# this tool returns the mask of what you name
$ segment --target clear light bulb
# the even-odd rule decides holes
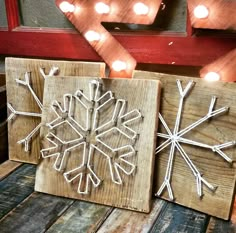
[[[135,4],[133,8],[134,12],[138,15],[147,15],[149,11],[149,7],[143,3],[139,2]]]
[[[75,6],[74,5],[69,3],[70,2],[64,1],[59,5],[59,6],[62,12],[66,13],[71,12],[71,13],[75,11]]]
[[[123,71],[121,70],[126,70],[127,68],[127,64],[124,62],[119,60],[115,60],[117,61],[113,62],[112,67],[112,69],[118,72]]]
[[[106,4],[102,2],[98,2],[95,6],[95,11],[96,9],[97,13],[102,14],[108,14],[110,11],[110,7]]]
[[[199,6],[195,7],[194,12],[194,16],[199,19],[203,19],[208,17],[209,15],[209,11],[206,6],[202,5],[197,5]]]
[[[209,72],[205,75],[204,79],[210,82],[213,82],[221,80],[220,79],[220,75],[216,72]]]
[[[92,42],[95,41],[99,41],[101,39],[101,35],[95,31],[89,30],[91,31],[89,31],[85,33],[85,37],[88,41]]]

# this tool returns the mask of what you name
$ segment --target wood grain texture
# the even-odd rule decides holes
[[[10,211],[6,211],[6,213],[0,222],[0,231],[5,233],[12,232],[16,233],[29,232],[64,232],[68,233],[81,232],[81,233],[88,232],[112,232],[122,233],[135,232],[182,233],[205,233],[231,233],[235,232],[235,221],[233,215],[230,221],[224,221],[213,217],[208,224],[209,216],[198,213],[193,210],[169,203],[163,200],[157,199],[154,202],[153,208],[150,214],[145,214],[123,210],[115,209],[111,212],[112,208],[84,202],[80,201],[72,201],[52,196],[34,193],[19,203],[15,203],[10,210],[14,209],[11,213],[7,214]],[[34,177],[34,173],[32,173],[32,165],[26,164],[14,171],[6,177],[8,188],[4,190],[8,198],[6,202],[6,196],[0,195],[0,211],[10,204],[9,200],[13,200],[24,192],[24,187],[20,183],[25,183],[26,177]],[[18,194],[9,191],[10,186],[14,186],[21,190]],[[24,166],[24,176],[19,178],[19,170]],[[12,180],[17,179],[20,180],[16,186]],[[2,186],[0,186],[0,191],[2,191]],[[134,231],[129,230],[134,228]]]
[[[235,233],[236,231],[236,225],[234,224],[230,221],[223,221],[216,218],[211,218],[211,219],[207,228],[206,233],[221,233],[225,232],[230,233]]]
[[[8,159],[8,146],[7,129],[7,123],[6,121],[1,123],[0,124],[0,163],[3,162]]]
[[[236,124],[235,120],[236,114],[236,98],[235,89],[236,87],[234,83],[222,83],[224,82],[209,83],[203,80],[186,77],[176,76],[147,72],[138,71],[134,73],[134,78],[140,78],[160,80],[163,85],[161,107],[161,113],[171,130],[173,130],[179,103],[179,94],[175,79],[181,79],[184,87],[190,80],[194,80],[195,86],[187,98],[184,107],[180,129],[183,129],[207,114],[212,96],[218,97],[215,109],[222,107],[229,106],[230,108],[229,113],[216,117],[196,128],[187,134],[186,138],[211,145],[221,144],[226,142],[235,140],[236,136]],[[190,169],[180,155],[176,153],[174,161],[174,167],[171,181],[176,203],[183,205],[220,218],[227,219],[229,218],[232,204],[234,199],[235,177],[235,166],[232,167],[217,154],[209,150],[182,144],[186,152],[200,171],[204,174],[204,178],[209,182],[219,187],[213,193],[204,186],[203,191],[204,195],[202,199],[199,198],[196,191],[196,181]],[[169,155],[169,151],[167,148],[157,155],[155,175],[155,193],[159,190],[160,186],[164,180]],[[236,157],[236,151],[234,146],[223,150],[233,161]],[[169,200],[168,195],[166,191],[162,197]],[[160,132],[166,132],[160,124]],[[158,140],[160,145],[162,141]]]
[[[227,29],[236,30],[236,16],[235,12],[236,6],[236,1],[234,0],[188,0],[188,5],[190,16],[191,22],[193,27],[198,28],[220,29],[226,30]],[[209,11],[209,15],[208,17],[203,19],[199,19],[194,16],[194,9],[199,5],[203,5],[207,7]]]
[[[23,80],[26,72],[31,72],[31,84],[33,89],[40,100],[42,101],[43,97],[44,79],[39,71],[40,68],[44,68],[47,75],[53,66],[59,67],[59,74],[64,75],[75,75],[79,76],[84,75],[89,75],[93,77],[104,77],[105,73],[105,63],[91,63],[60,61],[38,60],[25,59],[11,58],[7,58],[6,61],[7,94],[7,100],[17,111],[33,112],[40,113],[40,110],[29,90],[24,85],[18,85],[15,81],[16,78]],[[39,134],[36,134],[32,141],[30,152],[25,152],[24,148],[24,144],[18,144],[17,142],[25,137],[41,122],[41,118],[32,117],[18,116],[8,123],[9,151],[9,157],[11,160],[30,163],[37,164],[39,160],[39,152],[40,148],[39,141]]]
[[[73,233],[84,232],[89,233],[96,232],[99,227],[106,219],[112,211],[113,209],[112,207],[108,207],[101,205],[80,201],[75,201],[71,207],[47,230],[47,233],[55,233],[62,232]]]
[[[97,149],[94,150],[93,163],[94,169],[98,177],[103,180],[102,184],[96,189],[92,189],[89,195],[78,194],[77,192],[79,181],[78,177],[73,184],[67,184],[62,174],[53,169],[53,165],[55,162],[56,157],[47,158],[42,160],[38,167],[36,175],[36,191],[62,196],[74,198],[103,204],[146,212],[150,211],[151,202],[154,149],[155,147],[157,124],[156,115],[159,108],[160,83],[155,81],[149,81],[122,79],[105,79],[100,80],[103,84],[103,92],[110,91],[114,94],[116,99],[123,99],[127,101],[127,108],[125,114],[135,109],[139,109],[144,117],[143,121],[140,119],[130,125],[132,129],[140,134],[134,146],[136,154],[127,159],[137,167],[134,174],[128,176],[120,170],[123,185],[115,184],[112,180],[107,158],[100,153]],[[55,115],[52,111],[51,106],[52,101],[56,100],[63,103],[63,94],[68,93],[74,94],[77,90],[82,89],[87,96],[89,96],[89,81],[94,80],[93,78],[76,79],[75,77],[51,77],[46,80],[46,84],[44,100],[43,118],[42,120],[44,124],[55,119]],[[112,134],[105,134],[102,140],[115,149],[125,145],[132,145],[133,142],[120,134],[115,129]],[[83,156],[82,147],[70,152],[64,170],[69,171],[81,165]],[[115,109],[115,104],[111,104],[99,113],[98,125],[101,125],[111,120]],[[70,140],[79,137],[74,135],[66,125],[56,129],[57,136],[63,140]],[[98,147],[114,159],[111,166],[114,167],[116,163],[120,162],[109,149],[104,146],[95,140]],[[82,111],[76,110],[74,116],[81,124],[85,124],[86,112],[83,108]],[[42,127],[41,134],[43,140],[48,133],[48,127]],[[90,146],[93,144],[93,129],[90,135],[86,140]],[[121,122],[119,121],[117,127],[124,132],[125,132]],[[43,148],[51,147],[45,139]],[[125,170],[130,169],[126,164],[121,164]],[[86,184],[84,179],[81,184]],[[75,107],[79,109],[79,105]],[[125,153],[120,151],[119,153]]]
[[[115,209],[100,228],[97,232],[100,233],[127,233],[125,232],[145,233],[150,232],[154,223],[162,211],[162,210],[167,203],[164,202],[166,201],[159,200],[155,200],[153,204],[153,206],[152,211],[148,214],[133,212],[132,212],[128,210]]]
[[[36,170],[35,166],[31,165],[24,165],[20,167],[14,172],[1,181],[0,182],[0,219],[13,209],[27,197],[32,193],[34,188],[35,174],[35,170]]]
[[[153,225],[153,227],[150,232],[151,233],[157,233],[155,232],[162,233],[173,233],[177,232],[186,233],[201,233],[205,232],[206,227],[208,223],[208,216],[204,214],[183,207],[170,203],[168,203],[162,210],[161,214]]]
[[[0,86],[5,86],[6,85],[6,81],[5,74],[0,73]]]
[[[83,36],[86,38],[86,33],[91,30],[92,30],[100,34],[102,39],[95,41],[91,41],[87,40],[88,42],[93,48],[103,59],[107,63],[111,69],[111,77],[131,77],[132,73],[136,66],[136,62],[134,58],[129,54],[127,50],[123,48],[119,42],[113,37],[111,33],[106,30],[101,24],[103,22],[117,22],[135,24],[152,24],[155,18],[161,4],[161,0],[144,0],[143,3],[147,5],[149,9],[148,13],[144,15],[138,15],[134,13],[133,7],[136,1],[132,0],[113,0],[105,1],[105,4],[109,5],[111,11],[105,14],[100,14],[96,12],[95,8],[96,0],[86,1],[80,1],[74,0],[69,2],[74,5],[76,9],[83,9],[83,11],[77,10],[73,12],[69,12],[65,13],[66,16]],[[126,63],[127,68],[119,72],[115,71],[112,66],[115,61],[120,60]],[[56,0],[57,7],[60,7],[60,4],[64,1],[60,0]]]
[[[0,222],[1,231],[5,233],[10,233],[14,232],[19,233],[23,232],[26,233],[31,233],[33,232],[38,233],[45,232],[49,226],[53,224],[61,214],[63,214],[66,209],[70,207],[73,201],[65,198],[57,197],[52,197],[52,196],[39,193],[34,193],[11,212],[3,218]]]
[[[0,123],[1,123],[5,120],[6,120],[7,115],[6,104],[6,84],[5,75],[1,74],[0,75]]]
[[[236,63],[236,49],[233,49],[233,50],[221,57],[209,64],[203,67],[200,71],[200,77],[203,78],[204,78],[207,73],[210,72],[217,72],[220,76],[222,81],[226,81],[231,82],[236,81],[236,69],[235,71]]]
[[[23,164],[18,162],[8,160],[6,161],[0,165],[0,182],[3,179],[18,168],[19,167]]]

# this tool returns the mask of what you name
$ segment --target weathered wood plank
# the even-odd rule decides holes
[[[44,104],[41,134],[43,147],[42,154],[44,158],[38,166],[36,176],[36,191],[67,197],[144,212],[149,212],[151,204],[154,152],[156,144],[157,121],[156,117],[159,107],[160,83],[155,81],[132,80],[128,79],[102,79],[98,81],[93,78],[59,77],[51,77],[46,79],[44,97]],[[68,106],[70,114],[63,114],[62,118],[57,118],[56,124],[51,124],[55,134],[51,134],[47,123],[54,121],[56,117],[52,108],[57,105],[58,115],[62,114],[61,109]],[[47,138],[48,134],[56,145],[54,149]],[[89,128],[82,131],[79,124]],[[77,90],[83,90],[83,94],[86,98],[79,94]],[[97,112],[102,103],[104,103],[102,109]],[[80,101],[84,102],[87,107],[83,107]],[[130,129],[125,128],[125,121]],[[56,104],[55,100],[64,104]],[[69,93],[73,98],[67,98]]]
[[[201,233],[205,232],[206,227],[208,222],[208,216],[204,214],[186,208],[172,203],[168,203],[163,209],[161,213],[154,224],[152,229],[151,229],[150,233],[162,233],[166,232],[171,233]]]
[[[15,170],[20,166],[23,164],[18,162],[8,160],[6,161],[0,165],[0,182],[3,179]]]
[[[198,121],[207,115],[213,96],[218,97],[213,108],[215,110],[221,109],[230,110],[200,124],[187,133],[181,135],[181,138],[188,139],[190,143],[179,142],[179,144],[191,160],[195,168],[191,170],[191,167],[185,155],[181,154],[179,149],[174,148],[174,153],[170,181],[173,192],[175,202],[180,204],[214,216],[225,219],[229,218],[230,212],[234,197],[236,167],[227,162],[221,155],[214,150],[215,146],[234,141],[236,137],[236,83],[217,82],[211,83],[204,80],[195,78],[162,74],[147,72],[136,71],[133,78],[139,78],[159,80],[162,82],[161,114],[173,135],[176,122],[177,115],[180,106],[181,112],[180,128],[178,131],[185,129],[189,126]],[[157,154],[154,185],[155,193],[157,193],[165,180],[168,162],[170,157],[170,145]],[[198,174],[203,174],[203,178],[218,189],[212,191],[203,184],[201,189],[204,195],[201,199],[197,192],[197,180],[194,174],[198,168]],[[192,88],[190,93],[185,97],[182,109],[180,103],[180,92],[177,86],[177,80],[181,80],[183,90],[190,81],[194,81],[195,85]],[[235,145],[230,147],[222,148],[221,151],[227,155],[230,160],[234,161],[236,157]],[[168,134],[162,123],[159,126],[159,132],[164,136]],[[164,198],[171,199],[166,187],[160,195]],[[158,137],[158,146],[166,139]],[[197,145],[200,143],[205,144],[205,148]],[[191,146],[192,141],[197,143]]]
[[[6,83],[5,76],[4,74],[0,74],[0,123],[4,121],[4,119],[5,121],[7,117],[6,102]]]
[[[48,229],[47,233],[54,233],[63,232],[72,233],[85,232],[87,233],[92,232],[96,232],[96,231],[103,222],[112,211],[113,209],[112,207],[108,207],[96,204],[93,204],[81,201],[75,201],[71,207]]]
[[[5,74],[0,73],[0,86],[2,86],[6,85],[6,81]],[[1,64],[1,60],[0,62]]]
[[[34,59],[6,58],[6,74],[7,96],[7,102],[11,104],[12,108],[17,111],[41,114],[42,111],[38,102],[42,103],[43,97],[44,82],[45,74],[49,74],[53,67],[58,67],[57,71],[54,69],[53,75],[81,76],[86,75],[93,77],[104,77],[105,73],[105,63],[95,63],[67,61],[40,60]],[[15,115],[8,124],[9,152],[9,159],[11,160],[35,164],[38,163],[40,155],[39,151],[40,151],[39,125],[41,122],[41,116],[24,116],[26,115]],[[36,127],[38,129],[32,137],[26,138]],[[30,87],[24,83],[29,78]],[[28,139],[29,145],[29,149],[27,149],[26,144],[27,140],[23,139]],[[21,80],[21,83],[17,83],[16,79]],[[37,97],[36,99],[31,91],[33,91]],[[39,69],[44,69],[44,73],[42,76],[42,70]],[[9,114],[13,113],[9,109]]]
[[[236,201],[235,199],[232,212],[231,219],[228,221],[221,220],[213,217],[210,219],[209,224],[207,229],[207,233],[222,233],[220,232],[228,233],[232,233],[236,232]]]
[[[0,164],[8,159],[8,146],[7,129],[7,122],[5,121],[1,123],[0,124]]]
[[[39,193],[34,193],[18,206],[4,218],[0,222],[0,226],[1,232],[8,233],[32,233],[32,232],[36,233],[40,233],[45,231],[57,220],[60,215],[64,213],[65,210],[69,208],[74,201],[69,199],[52,196]]]
[[[210,220],[206,233],[235,233],[236,231],[236,224],[233,224],[232,221],[228,221],[222,220],[215,218],[212,217]]]
[[[151,213],[149,214],[140,213],[134,212],[127,210],[115,209],[108,218],[102,225],[98,231],[98,233],[126,233],[130,232],[141,233],[145,233],[149,232],[153,225],[155,221],[167,203],[165,201],[161,200],[155,200],[153,204],[153,207]]]
[[[0,219],[19,204],[20,203],[33,192],[34,188],[35,174],[36,167],[32,165],[25,164],[17,169],[15,172],[11,174],[0,182]]]

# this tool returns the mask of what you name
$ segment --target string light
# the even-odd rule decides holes
[[[121,70],[126,70],[127,66],[128,65],[124,62],[119,60],[115,60],[117,61],[113,62],[112,66],[113,70],[117,71],[118,72],[123,71]]]
[[[101,35],[98,33],[94,31],[91,30],[85,33],[85,38],[90,42],[99,41],[101,39]]]
[[[95,6],[95,11],[96,9],[97,13],[102,14],[108,14],[110,11],[110,7],[106,4],[102,2],[98,2]]]
[[[209,72],[205,75],[204,79],[210,82],[213,82],[221,80],[220,79],[220,75],[218,73],[214,72]]]
[[[133,8],[134,12],[138,15],[147,15],[149,11],[149,7],[143,3],[139,2],[135,4]]]
[[[75,6],[74,5],[69,3],[70,2],[64,1],[59,5],[59,6],[62,12],[66,13],[70,12],[71,13],[75,11]]]
[[[209,14],[209,11],[206,6],[202,5],[198,5],[194,10],[194,14],[196,18],[201,19],[207,18]]]

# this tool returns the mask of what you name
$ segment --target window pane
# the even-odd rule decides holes
[[[186,30],[187,12],[187,5],[186,0],[163,0],[161,6],[154,22],[152,25],[145,25],[129,24],[107,23],[103,23],[104,26],[110,30],[116,29],[132,31],[140,31],[144,30],[153,31],[159,31],[180,32],[185,32]]]
[[[7,27],[7,20],[6,13],[5,2],[4,0],[0,0],[0,27]]]
[[[107,29],[112,30],[118,28],[122,30],[135,31],[144,30],[159,31],[159,30],[163,31],[186,32],[186,17],[187,7],[186,0],[163,0],[163,4],[160,9],[153,25],[142,25],[128,24],[106,23],[103,24]],[[21,11],[21,23],[23,26],[34,27],[39,27],[62,28],[74,28],[73,26],[56,6],[55,4],[55,0],[19,0],[19,3]]]
[[[57,7],[55,3],[55,0],[19,0],[20,13],[21,17],[21,24],[22,26],[35,27],[41,27],[60,28],[73,28],[72,24],[69,21]]]

